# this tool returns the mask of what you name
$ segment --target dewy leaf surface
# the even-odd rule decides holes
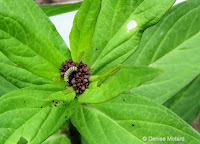
[[[82,3],[83,2],[79,2],[77,3],[62,4],[48,5],[41,5],[39,6],[44,12],[47,16],[52,16],[64,13],[73,11],[78,10]]]
[[[152,141],[147,141],[143,142],[142,139],[145,135],[148,139],[149,136],[156,137],[165,137],[169,136],[176,137],[184,137],[184,141],[179,142],[182,144],[200,144],[200,134],[187,124],[176,115],[172,112],[163,106],[154,102],[150,99],[145,97],[133,95],[129,93],[123,94],[116,98],[110,101],[104,103],[98,104],[91,104],[83,105],[74,114],[71,119],[73,124],[90,144],[129,144],[152,143]],[[153,141],[154,144],[162,144],[164,141]],[[168,143],[174,143],[171,141],[165,141]]]
[[[160,103],[164,103],[178,92],[187,85],[199,75],[200,71],[200,61],[199,57],[200,53],[200,19],[199,15],[200,11],[200,0],[190,0],[175,6],[170,11],[158,24],[147,30],[144,34],[142,39],[141,44],[138,50],[125,64],[144,65],[148,65],[155,68],[159,68],[165,70],[165,73],[161,75],[153,80],[139,87],[133,89],[131,92],[139,94],[151,98]]]
[[[79,102],[84,103],[97,103],[104,102],[113,98],[117,96],[125,91],[137,86],[147,81],[151,80],[163,72],[160,70],[148,67],[130,66],[121,66],[119,72],[115,74],[117,75],[112,76],[104,83],[99,87],[98,87],[95,89],[86,89],[85,92],[78,97]]]
[[[9,82],[15,85],[16,87],[21,88],[28,86],[36,85],[40,85],[52,82],[59,82],[61,81],[59,69],[62,62],[70,56],[67,48],[62,39],[56,31],[55,27],[45,15],[37,6],[32,0],[20,0],[12,1],[0,0],[0,59],[0,66],[3,67],[0,71],[0,75]],[[65,53],[61,50],[65,48]]]
[[[85,55],[83,57],[83,61],[88,64],[94,69],[92,74],[100,74],[106,71],[106,70],[123,62],[132,54],[134,53],[139,44],[141,36],[144,30],[148,27],[158,22],[158,21],[172,5],[176,0],[150,0],[109,0],[85,0],[82,5],[77,14],[74,21],[74,25],[71,32],[70,36],[70,40],[72,56],[73,60],[76,61],[82,51],[85,51]],[[137,23],[136,27],[132,26],[133,21]],[[129,24],[133,28],[129,30]]]
[[[55,92],[62,90],[63,87],[53,84],[51,85],[46,85],[38,87],[39,86],[30,87],[11,92],[5,95],[0,98],[0,117],[1,121],[0,130],[0,143],[8,144],[12,144],[17,143],[20,137],[24,137],[30,144],[37,144],[41,143],[60,128],[66,120],[70,118],[70,117],[80,104],[75,100],[69,103],[57,102],[50,100],[46,99],[49,95]]]
[[[173,97],[167,101],[164,105],[174,112],[187,122],[187,123],[192,124],[193,122],[197,117],[200,110],[200,90],[199,92],[200,84],[200,76],[197,77],[197,78],[188,85],[185,87],[178,93]]]

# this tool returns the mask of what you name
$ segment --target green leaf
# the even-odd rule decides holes
[[[14,85],[6,80],[5,78],[0,75],[0,96],[14,90],[15,90],[19,89]]]
[[[60,91],[52,94],[48,96],[48,99],[55,100],[59,100],[63,101],[68,102],[72,101],[75,97],[76,96],[76,92],[74,91],[73,87],[71,87],[65,90]]]
[[[77,3],[62,4],[50,5],[41,5],[39,6],[44,12],[47,16],[52,16],[64,13],[73,11],[78,10],[82,3],[83,2],[79,2]]]
[[[79,109],[71,118],[73,124],[79,131],[84,138],[91,144],[129,144],[152,143],[151,141],[147,141],[143,142],[142,139],[145,135],[148,139],[149,136],[156,137],[165,137],[169,136],[176,137],[184,137],[184,141],[179,142],[182,144],[186,144],[190,143],[195,144],[200,144],[200,134],[187,124],[176,115],[172,112],[161,105],[154,102],[148,98],[131,94],[123,94],[118,97],[110,101],[104,103],[98,104],[92,104],[82,105]],[[153,143],[158,144],[156,143],[162,144],[162,141],[155,141]],[[170,143],[169,140],[165,142]]]
[[[75,17],[74,24],[70,36],[70,40],[72,56],[73,60],[76,61],[82,51],[85,51],[85,55],[83,57],[83,62],[88,64],[94,69],[92,73],[95,74],[100,74],[106,71],[106,70],[123,62],[132,54],[134,53],[139,44],[141,36],[144,30],[148,27],[158,22],[159,20],[171,6],[176,0],[153,0],[149,1],[143,0],[130,0],[126,1],[122,0],[85,0],[82,5]],[[131,30],[127,29],[127,25],[129,25],[136,20],[137,26]]]
[[[111,77],[104,83],[99,87],[98,87],[95,89],[86,89],[84,93],[78,97],[79,102],[84,103],[98,103],[106,101],[111,99],[117,96],[125,91],[137,86],[147,81],[151,80],[160,74],[161,74],[162,71],[160,70],[148,67],[130,66],[121,66],[119,71],[116,75]]]
[[[0,0],[0,12],[5,13],[8,15],[15,16],[20,18],[32,28],[34,28],[35,29],[47,38],[48,38],[48,43],[50,43],[57,49],[68,59],[70,58],[70,52],[66,44],[57,31],[55,27],[51,22],[44,12],[37,6],[33,0],[18,0],[12,1],[4,0]],[[42,48],[46,50],[44,51],[48,51],[48,47],[44,47]],[[40,39],[40,41],[44,41],[47,39]],[[39,44],[38,47],[40,47]]]
[[[26,69],[31,69],[29,70],[27,70],[23,67],[17,63],[15,63],[7,58],[1,51],[0,54],[0,67],[3,67],[0,69],[0,73],[2,78],[4,82],[1,83],[1,87],[2,87],[6,88],[8,83],[10,83],[10,85],[15,85],[16,88],[21,88],[29,86],[46,84],[47,83],[51,83],[51,81],[41,77],[42,76],[42,72],[40,76],[33,73],[31,70],[34,71],[35,70],[31,67]],[[9,87],[13,87],[8,85],[8,92],[12,90],[14,90],[9,88]],[[36,62],[31,62],[33,66]],[[25,64],[29,62],[27,61],[26,60],[24,65],[26,66]],[[34,59],[32,60],[38,60],[36,59],[32,58]],[[43,72],[42,68],[41,66],[41,72],[42,70]],[[47,74],[47,71],[46,73],[44,72],[44,74]],[[15,59],[16,62],[18,60],[16,59]],[[42,65],[38,63],[38,65]],[[23,63],[23,58],[22,60]],[[0,44],[1,46],[1,42]],[[17,58],[17,56],[15,57]],[[14,59],[14,57],[12,58]],[[20,57],[22,58],[24,57]],[[49,72],[48,74],[50,74]],[[58,75],[57,73],[56,75]],[[39,74],[39,71],[38,72]]]
[[[70,140],[68,139],[66,135],[62,134],[55,134],[57,135],[53,135],[50,137],[44,142],[41,144],[71,144]]]
[[[86,54],[91,46],[92,39],[95,28],[96,23],[97,19],[100,9],[101,4],[101,0],[84,0],[84,1],[81,6],[75,17],[73,24],[73,26],[69,37],[70,41],[70,45],[72,57],[73,61],[76,62],[78,61],[79,57],[82,53],[84,50],[86,57]]]
[[[76,111],[80,104],[75,100],[69,103],[58,102],[46,99],[49,95],[56,92],[61,90],[63,86],[59,86],[55,84],[51,85],[46,85],[39,87],[38,86],[30,87],[11,92],[5,95],[0,98],[0,117],[1,121],[0,130],[0,143],[10,144],[17,143],[20,137],[24,137],[30,144],[36,143],[38,144],[42,142],[59,129],[67,119],[69,119],[72,114]]]
[[[48,18],[32,0],[18,0],[14,1],[0,0],[0,60],[0,66],[4,68],[0,70],[0,75],[9,82],[15,85],[16,87],[21,88],[28,86],[46,84],[52,82],[59,82],[61,81],[59,69],[61,67],[61,63],[66,59],[70,57],[70,53],[64,42],[57,32],[55,28]],[[5,87],[4,85],[1,87]]]
[[[197,117],[200,110],[200,100],[199,102],[200,94],[200,90],[199,92],[200,84],[200,76],[198,76],[198,77],[185,87],[173,97],[167,101],[164,105],[174,112],[187,122],[187,123],[192,124],[193,122]]]
[[[200,61],[199,57],[200,51],[200,25],[197,23],[200,23],[200,19],[199,15],[200,11],[200,0],[191,0],[182,3],[173,7],[170,11],[158,24],[147,30],[144,34],[142,39],[141,44],[138,50],[125,64],[143,65],[147,65],[152,67],[159,68],[165,70],[164,74],[145,84],[139,87],[133,89],[131,92],[151,98],[160,103],[164,103],[173,96],[186,86],[199,75],[200,71]]]

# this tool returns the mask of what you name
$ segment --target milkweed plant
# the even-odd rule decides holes
[[[151,143],[160,144],[167,143],[200,144],[200,135],[191,125],[196,118],[200,109],[200,0],[190,0],[174,5],[175,0],[86,0],[82,3],[45,6],[37,6],[33,0],[0,0],[0,120],[0,144],[20,144],[24,143],[35,144],[73,144],[77,143],[86,144],[134,144]],[[70,42],[70,51],[47,16],[69,11],[79,9],[75,17],[69,38]]]

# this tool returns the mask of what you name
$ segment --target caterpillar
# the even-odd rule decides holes
[[[69,77],[72,72],[77,71],[77,67],[73,66],[71,67],[65,72],[64,77],[64,81],[68,83],[69,81]]]

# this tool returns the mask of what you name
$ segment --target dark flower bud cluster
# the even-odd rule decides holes
[[[60,68],[61,72],[61,77],[64,77],[65,72],[71,67],[75,66],[76,68],[77,66],[77,71],[72,72],[69,77],[69,85],[73,87],[77,94],[82,94],[84,90],[88,87],[89,83],[89,79],[91,72],[88,71],[87,64],[85,64],[81,62],[78,64],[75,63],[71,60],[73,59],[69,59],[62,63],[62,67]]]

